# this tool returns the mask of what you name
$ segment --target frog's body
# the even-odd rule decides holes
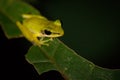
[[[26,14],[22,15],[24,19],[22,23],[21,24],[18,20],[16,23],[19,28],[23,34],[28,40],[32,42],[36,45],[40,46],[42,45],[46,45],[46,41],[47,42],[51,40],[53,39],[51,38],[59,37],[63,35],[64,33],[63,28],[62,30],[61,24],[59,20],[53,21],[51,21],[42,16],[38,15],[33,15]],[[48,40],[44,40],[45,37],[49,37],[49,38]],[[38,37],[42,38],[39,40]]]

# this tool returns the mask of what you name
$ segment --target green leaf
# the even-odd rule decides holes
[[[16,23],[17,20],[21,21],[22,19],[21,15],[27,13],[35,14],[39,14],[39,10],[38,12],[36,9],[29,5],[21,1],[17,0],[0,0],[0,24],[1,24],[5,34],[8,38],[12,38],[21,36],[22,35],[20,31],[17,27],[15,23]]]
[[[115,76],[116,72],[116,71],[118,72],[116,73],[120,75],[120,70],[113,70],[107,69],[102,68],[98,67],[89,61],[82,57],[78,55],[72,50],[63,44],[63,43],[56,39],[57,40],[55,40],[49,44],[51,45],[49,46],[43,46],[40,48],[36,46],[32,46],[28,52],[26,56],[28,62],[32,64],[40,75],[41,74],[44,72],[46,72],[50,70],[56,70],[60,72],[65,79],[66,80],[119,80],[120,77],[119,76]]]

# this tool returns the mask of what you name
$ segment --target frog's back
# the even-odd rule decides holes
[[[40,18],[32,17],[33,18],[28,18],[23,21],[23,25],[27,27],[28,29],[35,30],[37,31],[42,29],[48,24],[48,20],[44,18]]]

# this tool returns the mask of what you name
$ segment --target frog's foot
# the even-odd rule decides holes
[[[49,46],[48,41],[43,41],[45,40],[39,41],[40,40],[36,41],[32,41],[32,43],[36,46],[37,46],[41,47],[42,45]]]
[[[42,37],[39,41],[40,45],[44,45],[49,46],[49,42],[48,44],[49,41],[53,41],[53,38],[51,38],[44,40],[44,37]]]
[[[49,46],[49,44],[45,41],[41,41],[40,44],[41,45]]]

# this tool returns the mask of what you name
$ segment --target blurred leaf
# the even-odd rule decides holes
[[[65,79],[66,80],[119,80],[120,77],[118,75],[116,78],[115,74],[117,70],[114,70],[106,69],[98,67],[89,61],[78,55],[74,51],[70,49],[58,40],[57,39],[52,42],[51,42],[49,47],[45,46],[43,46],[40,48],[36,46],[32,46],[28,52],[26,56],[27,59],[29,63],[31,63],[35,67],[39,74],[43,74],[41,73],[46,72],[50,70],[56,70],[60,72]],[[116,73],[120,75],[120,70]]]
[[[20,31],[17,27],[15,23],[18,19],[19,20],[21,21],[22,19],[21,15],[26,13],[35,14],[39,14],[39,13],[36,9],[29,5],[21,1],[17,0],[0,0],[0,24],[1,24],[5,34],[8,38],[18,37],[21,36],[21,32]]]

